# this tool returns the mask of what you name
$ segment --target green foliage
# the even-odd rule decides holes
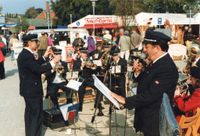
[[[197,7],[199,0],[143,0],[144,2],[145,8],[147,12],[163,13],[167,12],[174,13],[183,13],[188,12],[183,8],[186,7],[190,7],[190,9],[194,9],[194,7],[195,5],[197,10]]]
[[[88,0],[58,0],[54,1],[52,0],[51,2],[51,6],[53,10],[54,11],[55,11],[57,18],[58,16],[58,20],[57,24],[64,25],[66,25],[70,23],[70,14],[72,14],[72,20],[74,21],[79,19],[87,15],[92,14],[93,14],[92,6],[92,2]],[[106,14],[104,15],[112,14],[112,10],[110,10],[109,5],[109,4],[108,0],[99,0],[96,2],[95,13],[96,14]]]
[[[193,13],[199,12],[199,8],[200,0],[99,0],[96,2],[95,13],[97,15],[118,15],[122,16],[126,18],[128,16],[133,16],[140,12],[146,12],[163,13],[167,12],[174,13],[187,13],[191,9]],[[57,24],[64,25],[66,25],[70,23],[70,14],[72,14],[72,17],[73,21],[77,20],[89,14],[92,14],[92,2],[89,0],[51,0],[51,6],[54,11],[55,11],[57,18],[58,16],[58,20]]]
[[[0,6],[0,15],[1,13],[3,9],[3,8],[4,7]]]
[[[25,13],[25,17],[30,18],[34,18],[38,16],[43,10],[44,9],[39,8],[35,9],[35,7],[31,7],[28,9],[27,10]]]

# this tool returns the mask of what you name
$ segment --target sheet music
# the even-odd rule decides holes
[[[119,65],[115,66],[112,66],[111,73],[114,74],[121,73],[121,66]]]
[[[93,60],[93,63],[98,66],[102,66],[102,61],[100,60]]]
[[[110,102],[114,104],[119,110],[120,108],[120,106],[118,102],[112,97],[110,93],[112,92],[97,78],[96,75],[93,74],[92,77],[93,75],[94,83],[95,87],[107,98],[108,98]]]
[[[76,91],[78,91],[80,86],[81,86],[82,83],[75,80],[69,80],[68,84],[65,86]]]
[[[72,72],[67,72],[66,75],[66,79],[77,79],[78,77],[78,71],[74,71]]]
[[[127,69],[128,72],[132,72],[133,71],[133,67],[132,66],[128,66]]]

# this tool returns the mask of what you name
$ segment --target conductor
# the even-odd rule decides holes
[[[43,57],[36,59],[34,54],[37,50],[38,46],[38,42],[37,35],[33,34],[31,34],[23,36],[24,47],[22,51],[19,55],[17,61],[18,69],[19,73],[20,87],[20,95],[24,98],[25,104],[25,116],[24,114],[25,122],[25,132],[26,136],[41,136],[42,130],[42,124],[43,96],[43,89],[41,79],[41,74],[51,70],[56,64],[60,61],[61,57],[60,55],[54,55],[54,58],[49,62],[46,61],[46,58],[52,53],[47,50],[44,55]]]
[[[151,30],[147,30],[144,39],[143,43],[144,48],[143,50],[148,56],[150,63],[145,69],[137,78],[138,84],[137,91],[137,95],[125,98],[114,93],[111,94],[116,100],[123,104],[125,108],[131,109],[135,108],[134,125],[136,131],[140,131],[144,133],[144,136],[159,136],[159,116],[160,106],[162,101],[162,97],[164,92],[168,95],[171,102],[172,103],[175,90],[178,78],[178,72],[176,67],[173,61],[167,52],[168,50],[168,42],[172,39],[162,33]]]

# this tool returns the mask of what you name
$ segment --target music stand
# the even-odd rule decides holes
[[[97,75],[92,74],[94,75],[92,75],[94,80],[94,86],[107,98],[110,102],[110,106],[111,104],[109,111],[110,116],[109,131],[109,135],[111,136],[111,121],[112,115],[111,117],[112,111],[112,109],[114,106],[118,109],[120,109],[120,105],[111,95],[111,91],[95,76]],[[116,116],[115,114],[115,119],[117,119]],[[116,115],[116,112],[115,113]],[[94,118],[93,119],[94,121]]]

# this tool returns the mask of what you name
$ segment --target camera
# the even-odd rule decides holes
[[[62,49],[59,49],[55,47],[51,47],[50,49],[52,50],[55,55],[61,55],[62,51]]]

